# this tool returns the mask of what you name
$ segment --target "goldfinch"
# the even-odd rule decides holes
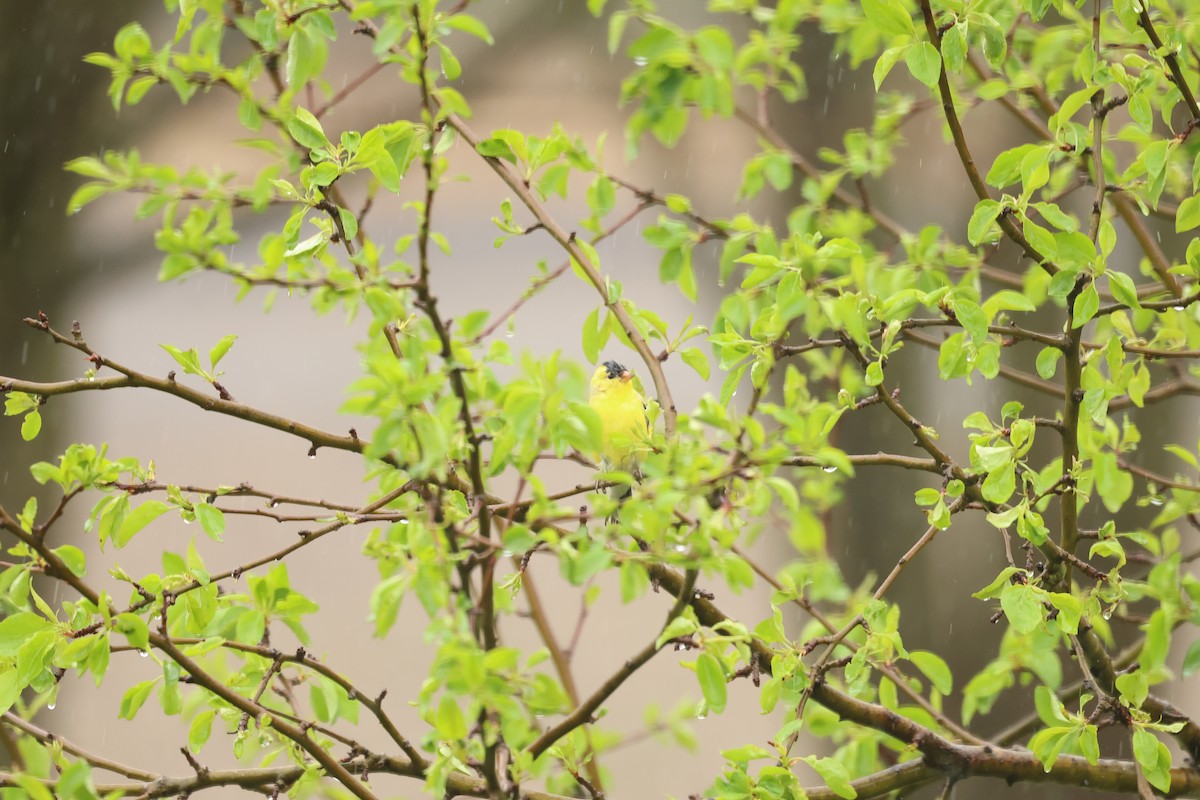
[[[602,462],[606,468],[624,470],[640,478],[640,464],[649,447],[649,423],[646,411],[646,401],[633,384],[633,373],[617,361],[607,361],[598,366],[591,379],[589,394],[589,405],[599,415],[603,436]],[[627,496],[631,491],[626,487],[620,497]]]

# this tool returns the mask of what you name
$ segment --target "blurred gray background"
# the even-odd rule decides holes
[[[200,94],[184,109],[165,88],[115,115],[105,93],[107,73],[80,60],[88,52],[107,49],[121,24],[139,18],[158,44],[174,29],[157,2],[94,1],[51,14],[35,3],[6,3],[0,50],[0,374],[47,380],[79,376],[88,365],[19,322],[43,310],[60,331],[77,319],[97,351],[143,371],[164,374],[174,366],[158,343],[206,349],[228,332],[240,337],[224,363],[224,383],[238,400],[336,432],[362,422],[337,413],[344,385],[356,375],[362,324],[311,314],[306,298],[280,296],[269,316],[261,314],[262,291],[237,304],[230,283],[211,274],[159,285],[152,222],[134,222],[129,200],[107,197],[68,219],[63,209],[79,178],[62,172],[63,161],[112,148],[138,148],[145,159],[222,170],[253,169],[254,152],[236,146],[235,102],[222,93]],[[457,85],[472,105],[476,132],[508,127],[544,134],[556,120],[589,143],[608,131],[607,168],[644,187],[687,194],[708,217],[731,214],[742,161],[754,152],[755,137],[734,121],[694,122],[677,148],[668,152],[647,139],[636,164],[623,163],[623,115],[614,102],[628,62],[607,56],[604,28],[577,2],[514,1],[472,4],[497,38],[493,48],[459,36],[465,76]],[[362,504],[367,495],[361,458],[323,450],[310,461],[305,441],[202,412],[170,397],[126,390],[55,398],[43,410],[45,430],[33,444],[20,441],[17,420],[0,422],[0,503],[16,511],[31,493],[50,499],[26,474],[31,461],[54,458],[70,441],[109,442],[111,454],[155,461],[161,481],[200,485],[249,483],[270,491]],[[375,568],[358,555],[366,527],[325,538],[287,561],[293,582],[323,607],[311,627],[315,653],[371,693],[388,686],[390,708],[410,735],[422,730],[400,689],[418,686],[430,658],[422,643],[423,614],[410,602],[388,640],[372,640],[366,610]],[[1003,627],[988,624],[990,609],[968,598],[1003,565],[1002,542],[980,519],[961,519],[910,567],[889,596],[910,610],[901,625],[906,645],[952,656],[957,690],[994,654]],[[445,314],[507,306],[524,291],[539,258],[558,265],[561,253],[546,237],[524,236],[495,251],[490,218],[508,193],[480,160],[458,145],[450,170],[471,180],[447,185],[438,198],[434,226],[449,238],[454,256],[438,259],[435,280]],[[644,739],[605,756],[611,798],[681,797],[704,790],[718,773],[720,750],[750,741],[765,744],[778,727],[778,716],[759,716],[756,691],[738,680],[724,715],[693,722],[701,745],[694,754]],[[152,699],[134,723],[115,719],[124,688],[155,673],[152,661],[116,663],[102,689],[68,676],[57,708],[42,715],[41,724],[119,760],[177,775],[190,771],[178,752],[187,724],[163,716]],[[926,527],[911,496],[929,477],[865,472],[844,486],[845,501],[830,518],[829,545],[851,583],[888,570]],[[889,177],[871,188],[875,203],[906,227],[941,224],[961,238],[974,201],[934,110],[906,123],[908,145]],[[791,146],[811,157],[821,145],[838,147],[844,130],[870,124],[870,67],[852,71],[815,29],[804,32],[808,98],[771,111]],[[936,354],[909,346],[895,368],[907,407],[943,432],[943,444],[966,460],[960,418],[981,405],[994,414],[1006,400],[1020,399],[1039,414],[1054,416],[1054,404],[1011,386],[936,382]],[[224,569],[293,540],[295,527],[231,516],[224,546],[214,546],[200,532],[164,517],[151,531],[153,546],[99,554],[80,531],[77,543],[89,550],[89,578],[103,586],[106,566],[118,563],[131,574],[158,570],[156,547],[182,552],[193,537],[212,569]],[[575,662],[580,690],[586,695],[654,632],[667,605],[652,596],[626,609],[609,585],[589,617]],[[584,361],[577,330],[596,302],[593,291],[568,275],[526,306],[513,332],[513,347]],[[626,293],[678,326],[693,309],[677,290],[657,284],[657,259],[632,226],[600,247],[604,271],[625,283]],[[647,701],[668,709],[684,698],[699,699],[694,680],[668,651],[639,673],[613,701],[608,727],[635,733]],[[416,93],[384,70],[322,120],[330,134],[416,114]],[[914,452],[905,433],[878,407],[849,417],[839,436],[847,452]],[[579,599],[548,564],[535,574],[563,639],[574,624]],[[1025,135],[1001,118],[977,115],[967,121],[981,164]],[[327,74],[336,90],[370,64],[367,42],[342,30]],[[403,198],[380,198],[366,225],[384,243],[415,230]],[[1194,423],[1184,399],[1138,419],[1149,445]],[[720,373],[707,385],[674,360],[666,368],[681,411],[720,386]],[[718,592],[719,605],[752,624],[768,613],[762,586],[740,597]],[[712,254],[698,258],[702,323],[720,300]],[[791,557],[783,531],[766,532],[754,552],[770,568]],[[757,201],[754,212],[779,221],[800,198],[797,189]],[[234,256],[249,260],[267,221],[246,215]],[[663,11],[685,25],[699,21],[699,3],[675,2]],[[503,631],[510,644],[536,647],[532,626],[518,622]],[[201,757],[212,766],[229,764],[217,731]],[[397,796],[418,796],[416,783],[376,779]],[[86,501],[58,529],[59,537],[81,529]],[[583,213],[577,198],[559,214],[566,228]],[[366,718],[352,735],[382,745]],[[1059,789],[1016,787],[1016,793],[1062,797]],[[1007,721],[1000,711],[975,729],[987,733]],[[995,263],[1019,272],[1019,260],[1002,250]],[[1004,790],[1000,785],[974,781],[961,791]],[[559,476],[566,485],[582,478],[573,471]],[[622,194],[616,215],[634,204]]]

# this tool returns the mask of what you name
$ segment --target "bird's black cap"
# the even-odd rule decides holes
[[[606,368],[607,372],[606,374],[608,379],[615,379],[620,377],[623,373],[628,372],[626,368],[618,362],[610,360],[610,361],[603,362],[602,366]]]

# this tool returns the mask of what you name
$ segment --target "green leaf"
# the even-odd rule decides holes
[[[116,187],[106,183],[90,182],[79,187],[72,195],[67,204],[67,215],[74,215],[84,207],[107,192],[114,191]]]
[[[1134,757],[1141,766],[1147,781],[1161,792],[1169,791],[1171,784],[1170,768],[1171,764],[1170,754],[1165,744],[1158,740],[1152,732],[1143,728],[1139,728],[1134,731],[1133,738],[1133,747]]]
[[[289,40],[285,70],[285,77],[289,87],[293,91],[298,90],[319,75],[324,68],[328,54],[328,42],[310,26],[295,26]]]
[[[1194,195],[1186,198],[1179,205],[1176,216],[1175,228],[1176,232],[1183,232],[1194,228],[1200,225],[1200,196]]]
[[[1025,584],[1010,584],[1000,592],[1000,601],[1002,610],[1015,631],[1020,634],[1028,634],[1039,628],[1044,622],[1045,612],[1040,599],[1033,588]]]
[[[73,545],[63,545],[52,550],[63,562],[72,573],[81,577],[86,574],[86,557],[81,549]]]
[[[876,91],[878,91],[882,83],[895,65],[905,55],[910,45],[890,48],[884,51],[877,60],[873,70],[873,80]]]
[[[976,206],[969,221],[967,231],[968,241],[973,245],[978,246],[984,239],[990,228],[1001,212],[1001,206],[999,202],[994,200],[981,200]]]
[[[201,366],[197,352],[194,348],[184,351],[171,345],[164,344],[160,344],[183,369],[185,373],[205,376],[206,373]]]
[[[1152,614],[1146,625],[1146,634],[1145,643],[1139,656],[1139,662],[1144,670],[1156,669],[1164,665],[1170,648],[1171,636],[1171,627],[1167,613],[1161,608],[1157,608]]]
[[[1093,462],[1093,472],[1096,490],[1106,509],[1111,513],[1118,513],[1133,492],[1133,476],[1119,467],[1116,454],[1112,452],[1102,452],[1095,456]]]
[[[1089,281],[1082,291],[1075,297],[1072,313],[1072,323],[1075,328],[1083,326],[1094,317],[1099,308],[1099,296],[1093,281]]]
[[[934,653],[927,651],[910,651],[909,659],[930,681],[940,694],[947,695],[952,691],[953,681],[952,674],[948,665],[941,657]]]
[[[493,37],[485,24],[477,18],[462,12],[452,15],[442,16],[439,20],[439,24],[454,30],[462,31],[478,38],[490,45],[494,43]]]
[[[211,368],[215,369],[217,365],[228,352],[236,340],[238,336],[230,334],[223,337],[210,351],[209,355]]]
[[[694,370],[703,380],[707,381],[710,376],[710,363],[707,356],[698,348],[686,348],[677,352],[683,361]]]
[[[189,728],[188,739],[188,749],[193,753],[199,753],[210,738],[213,723],[216,713],[215,709],[209,709],[196,715]]]
[[[1192,642],[1189,647],[1183,660],[1181,672],[1183,677],[1186,678],[1196,673],[1200,668],[1200,640]]]
[[[941,51],[947,71],[953,73],[961,72],[964,66],[968,46],[965,33],[967,27],[965,23],[959,23],[948,28],[943,36],[941,44]]]
[[[5,400],[5,416],[14,416],[22,414],[30,410],[38,408],[42,399],[37,395],[21,392],[14,391],[9,392]]]
[[[12,657],[16,655],[21,645],[36,634],[51,628],[53,624],[44,617],[29,611],[21,611],[7,617],[0,622],[0,656],[7,657]]]
[[[709,653],[702,653],[698,659],[696,665],[697,675],[704,698],[709,708],[712,713],[720,713],[724,710],[727,700],[727,685],[724,671],[717,659]]]
[[[889,36],[911,35],[915,33],[914,25],[910,15],[898,0],[863,0],[862,7],[868,21],[874,27],[882,33]]]
[[[857,792],[850,782],[850,773],[844,764],[834,758],[809,756],[802,759],[807,763],[819,774],[831,791],[840,797],[852,800],[857,797]]]
[[[155,678],[133,685],[124,695],[121,701],[118,718],[130,720],[135,718],[138,712],[149,696],[154,686],[158,683],[159,679]]]
[[[608,341],[611,331],[610,327],[607,323],[607,316],[603,325],[600,321],[601,308],[597,307],[589,314],[584,323],[582,333],[582,345],[585,357],[590,363],[597,363],[602,349]]]
[[[589,207],[597,217],[603,217],[611,211],[615,204],[615,193],[612,181],[605,175],[598,175],[587,191],[587,202]]]
[[[222,511],[209,503],[196,503],[193,507],[197,518],[206,534],[216,541],[221,541],[225,528],[225,518]]]
[[[139,650],[145,650],[148,646],[148,627],[146,622],[142,617],[131,613],[122,613],[115,617],[113,621],[114,630],[125,635],[130,645]]]
[[[123,547],[140,531],[168,510],[170,506],[159,500],[149,500],[141,504],[131,511],[122,521],[119,528],[112,537],[115,544],[118,548]]]
[[[1050,592],[1048,598],[1051,603],[1059,612],[1056,621],[1063,633],[1076,636],[1083,611],[1083,606],[1079,599],[1068,593]]]
[[[1131,277],[1114,269],[1110,269],[1104,274],[1107,276],[1110,290],[1116,300],[1123,305],[1135,309],[1141,308],[1137,295],[1135,285]]]
[[[938,84],[942,65],[941,58],[936,48],[928,42],[922,41],[911,46],[905,55],[906,63],[912,75],[927,86],[934,89]]]
[[[297,143],[312,150],[331,147],[320,123],[308,110],[298,106],[295,113],[287,122],[288,132]]]
[[[36,438],[40,431],[42,426],[42,419],[38,410],[34,410],[26,414],[23,420],[21,428],[21,436],[24,441],[31,441]]]
[[[988,333],[988,318],[979,305],[970,300],[961,297],[952,303],[952,308],[956,317],[974,344],[979,345],[986,340]]]
[[[972,597],[978,599],[990,599],[999,596],[1005,587],[1010,585],[1012,576],[1022,571],[1015,567],[1006,567],[988,586],[972,594]]]
[[[16,702],[20,695],[23,688],[18,681],[18,671],[14,668],[0,674],[0,713],[7,713]]]
[[[982,495],[989,501],[999,503],[1007,502],[1015,490],[1015,465],[1010,462],[995,470],[989,472],[981,488]]]
[[[458,704],[453,697],[443,696],[437,709],[434,719],[435,728],[439,738],[451,741],[461,740],[467,736],[468,728],[463,714]]]

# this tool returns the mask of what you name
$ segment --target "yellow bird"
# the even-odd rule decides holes
[[[646,411],[646,401],[633,384],[633,373],[617,361],[607,361],[598,366],[591,379],[589,394],[589,406],[597,412],[601,421],[603,438],[602,460],[606,468],[627,471],[640,478],[640,464],[649,447],[649,423]],[[628,486],[621,494],[622,498],[630,493]]]

